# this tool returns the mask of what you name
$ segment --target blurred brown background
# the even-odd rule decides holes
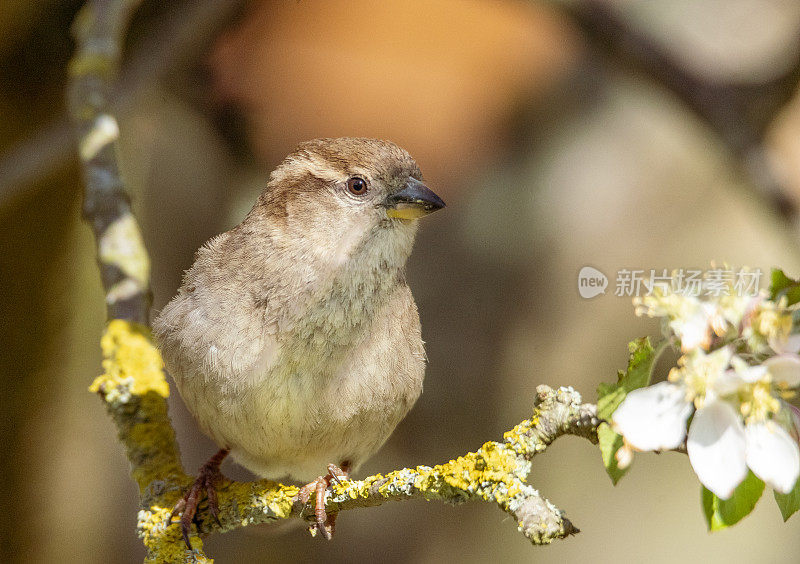
[[[424,395],[387,445],[363,468],[364,475],[408,465],[438,463],[475,448],[528,416],[536,385],[572,385],[593,402],[598,381],[611,380],[626,361],[626,340],[658,330],[655,324],[634,317],[630,299],[612,295],[619,269],[703,268],[713,259],[767,270],[776,264],[800,275],[796,203],[800,197],[800,104],[795,96],[800,70],[800,4],[795,0],[568,0],[258,1],[248,2],[146,1],[133,21],[118,89],[123,167],[153,260],[155,309],[170,299],[196,248],[213,235],[238,223],[263,186],[267,174],[297,142],[313,137],[353,135],[390,138],[409,150],[449,208],[425,221],[408,271],[419,306],[430,360]],[[86,387],[99,371],[99,345],[105,315],[89,229],[80,222],[80,182],[63,102],[66,65],[73,47],[67,31],[80,2],[70,0],[7,0],[0,4],[0,240],[2,244],[2,497],[0,562],[136,562],[144,555],[134,531],[137,495],[113,426]],[[486,562],[656,562],[791,562],[800,554],[799,517],[784,525],[769,492],[752,515],[732,530],[708,535],[701,512],[699,486],[683,455],[639,455],[630,474],[614,489],[593,446],[579,439],[562,439],[535,461],[531,481],[584,531],[551,547],[532,547],[497,508],[477,503],[455,507],[413,501],[343,514],[333,542],[312,539],[297,525],[253,527],[209,538],[205,546],[218,562]],[[187,469],[196,469],[216,448],[200,433],[175,394],[169,401]],[[608,274],[608,294],[586,301],[577,294],[577,272],[587,263]],[[223,470],[232,477],[248,478],[231,462]]]

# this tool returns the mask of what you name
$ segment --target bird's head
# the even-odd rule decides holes
[[[416,220],[444,207],[445,203],[423,183],[419,167],[406,151],[391,142],[365,138],[315,139],[301,144],[276,169],[254,212],[259,208],[276,222],[285,235],[292,237],[305,253],[329,257],[336,262],[343,262],[358,249],[368,246],[408,247],[400,250],[407,256],[416,230]]]

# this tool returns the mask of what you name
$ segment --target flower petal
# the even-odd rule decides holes
[[[715,393],[720,396],[730,395],[738,392],[740,388],[744,386],[745,382],[739,373],[735,370],[731,369],[721,373],[713,383],[713,389]]]
[[[800,352],[800,334],[792,334],[787,337],[779,338],[773,338],[769,340],[770,347],[778,354],[787,353],[796,353]]]
[[[763,364],[772,376],[776,383],[784,383],[791,388],[797,387],[800,383],[800,356],[793,354],[782,354],[767,359]]]
[[[727,499],[731,496],[734,490],[747,474],[745,438],[743,426],[735,409],[729,404],[720,400],[707,402],[705,406],[697,410],[688,432],[687,448],[691,464],[701,483],[720,498]]]
[[[765,377],[768,371],[767,367],[763,365],[750,366],[740,372],[739,374],[743,381],[749,383],[755,383],[759,381]]]
[[[710,343],[711,335],[710,319],[701,307],[696,313],[687,319],[680,318],[672,320],[669,325],[675,334],[680,338],[682,351],[687,352],[701,347],[707,349]]]
[[[716,394],[720,396],[730,395],[736,393],[747,384],[756,382],[763,378],[767,372],[766,366],[762,365],[751,366],[739,356],[733,355],[730,359],[730,364],[732,368],[724,371],[713,381],[713,388]]]
[[[760,478],[778,492],[785,494],[789,493],[793,488],[800,472],[800,447],[784,429],[773,421],[764,422],[751,424],[745,427],[745,433],[747,448],[746,461],[751,470]]]
[[[635,448],[643,451],[672,449],[678,447],[683,441],[686,434],[686,422],[692,411],[692,405],[686,401],[685,390],[681,387],[668,382],[662,382],[652,386],[631,391],[612,416],[615,429],[624,436],[627,442]]]

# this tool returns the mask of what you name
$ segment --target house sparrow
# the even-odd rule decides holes
[[[426,361],[416,305],[405,279],[405,267],[417,229],[416,219],[446,206],[423,182],[419,167],[406,151],[391,142],[362,138],[316,139],[302,144],[271,173],[268,185],[241,224],[207,242],[197,253],[193,266],[186,273],[178,293],[156,318],[153,328],[167,367],[191,413],[221,450],[201,468],[200,475],[172,513],[182,512],[181,525],[185,542],[202,493],[206,490],[212,515],[217,518],[215,483],[220,478],[219,465],[228,453],[241,465],[262,477],[285,477],[309,483],[299,494],[303,502],[316,492],[315,527],[330,539],[335,515],[325,516],[324,494],[331,481],[355,470],[383,444],[420,395]]]

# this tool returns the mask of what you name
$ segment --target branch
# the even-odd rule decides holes
[[[153,344],[147,328],[122,320],[111,320],[101,341],[105,373],[94,381],[89,390],[100,394],[117,427],[131,465],[131,474],[139,486],[142,508],[138,516],[138,530],[148,551],[148,562],[203,562],[202,545],[198,533],[223,532],[249,525],[268,523],[293,517],[313,516],[313,506],[294,501],[299,489],[267,480],[249,483],[226,481],[219,488],[220,526],[207,519],[191,538],[194,551],[187,550],[182,540],[180,528],[169,521],[172,508],[193,480],[182,469],[175,437],[167,413],[165,399],[169,393],[160,354]],[[571,388],[552,389],[547,386],[538,386],[531,417],[504,434],[503,442],[487,442],[476,451],[434,467],[420,466],[335,485],[327,495],[326,508],[330,513],[414,498],[459,503],[471,500],[482,500],[494,503],[515,518],[521,532],[534,544],[546,544],[579,532],[561,511],[525,481],[530,471],[531,460],[561,435],[576,435],[597,443],[598,421],[595,405],[581,403],[580,394]]]
[[[193,552],[186,549],[178,526],[169,521],[171,510],[192,480],[182,469],[173,431],[168,418],[164,399],[168,393],[160,354],[153,345],[147,330],[123,320],[112,320],[102,340],[105,373],[92,383],[91,390],[100,393],[117,426],[142,498],[137,527],[148,551],[148,562],[206,562],[198,533],[224,532],[240,527],[313,516],[313,506],[295,501],[299,488],[266,480],[249,483],[226,481],[219,486],[220,526],[206,518],[198,532],[192,534]],[[476,451],[434,467],[420,466],[372,476],[360,481],[348,481],[333,486],[326,496],[326,509],[330,513],[414,498],[459,503],[471,500],[482,500],[495,503],[515,519],[521,532],[534,544],[546,544],[579,532],[561,511],[525,481],[529,473],[532,459],[561,435],[576,435],[596,443],[598,421],[595,405],[581,403],[580,394],[571,388],[552,389],[547,386],[538,386],[531,417],[507,432],[501,442],[487,442]]]
[[[562,512],[525,481],[530,471],[532,458],[543,451],[558,437],[566,434],[582,436],[596,443],[596,428],[598,423],[595,406],[582,404],[580,395],[571,388],[552,389],[547,386],[538,386],[532,416],[506,433],[502,442],[487,442],[476,451],[435,467],[421,466],[394,471],[385,476],[380,474],[358,481],[348,481],[335,485],[326,501],[327,510],[333,512],[380,505],[387,502],[414,498],[459,503],[471,500],[481,500],[496,503],[501,509],[514,517],[522,533],[534,544],[548,544],[557,539],[579,532]],[[269,480],[250,484],[229,482],[220,490],[221,528],[214,524],[204,531],[226,531],[239,526],[269,522],[289,517],[313,516],[313,505],[306,506],[292,500],[298,489],[293,486],[281,486]]]
[[[69,67],[68,107],[78,146],[84,182],[83,214],[94,233],[109,322],[102,340],[104,374],[91,383],[90,390],[101,394],[116,425],[143,500],[162,484],[171,484],[176,488],[183,487],[190,479],[182,469],[177,443],[167,412],[166,398],[169,393],[160,353],[154,348],[148,326],[150,302],[149,275],[149,258],[120,175],[117,157],[118,125],[110,110],[110,95],[119,66],[124,30],[140,0],[88,0],[72,24],[77,48]]]
[[[119,131],[116,119],[110,113],[109,96],[119,63],[123,33],[130,15],[141,0],[91,0],[80,11],[73,25],[77,48],[69,67],[68,106],[77,137],[85,189],[83,215],[94,231],[102,280],[105,291],[108,317],[129,320],[144,324],[148,322],[150,302],[149,278],[150,270],[149,259],[137,224],[131,212],[129,199],[120,176],[116,153]]]
[[[283,519],[313,517],[313,506],[295,501],[299,488],[266,480],[249,483],[226,481],[218,488],[220,525],[207,518],[191,538],[194,551],[188,551],[182,541],[179,527],[169,521],[171,510],[192,480],[182,471],[173,432],[168,420],[163,399],[168,392],[160,356],[145,330],[123,320],[111,321],[102,341],[105,373],[94,382],[92,390],[100,393],[117,425],[142,496],[142,508],[138,516],[138,530],[148,550],[148,562],[203,562],[201,534],[228,531],[240,527],[274,522]],[[560,510],[526,482],[532,459],[562,435],[581,436],[596,444],[598,420],[595,405],[581,403],[580,394],[571,388],[552,389],[547,386],[538,386],[531,417],[504,434],[503,441],[486,443],[477,450],[443,464],[397,470],[385,475],[378,474],[359,481],[347,481],[333,486],[326,496],[326,510],[331,513],[413,498],[459,503],[474,500],[493,502],[515,519],[521,532],[534,544],[546,544],[579,532]]]

